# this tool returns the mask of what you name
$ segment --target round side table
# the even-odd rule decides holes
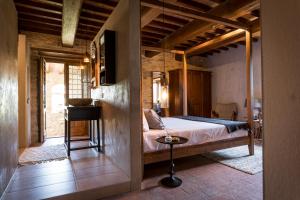
[[[156,141],[163,144],[167,144],[170,145],[170,162],[169,173],[169,177],[166,177],[161,180],[161,184],[168,187],[177,187],[181,185],[182,184],[182,180],[175,176],[175,165],[173,161],[173,145],[182,144],[188,142],[188,139],[183,137],[177,136],[173,136],[179,138],[179,140],[173,140],[170,142],[165,141],[165,137],[167,136],[163,136],[158,138],[157,137]]]

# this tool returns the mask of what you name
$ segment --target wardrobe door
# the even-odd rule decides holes
[[[203,116],[203,89],[202,85],[203,81],[202,73],[201,71],[189,70],[187,74],[188,74],[187,79],[187,97],[188,115],[195,116]]]
[[[182,102],[183,98],[182,77],[182,70],[171,70],[173,71],[169,71],[169,114],[170,116],[183,115],[183,104]]]
[[[202,87],[203,95],[202,93],[203,99],[203,116],[206,117],[211,117],[211,108],[212,110],[211,101],[211,72],[203,72],[202,75]]]

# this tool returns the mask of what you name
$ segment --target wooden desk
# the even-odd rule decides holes
[[[65,144],[67,149],[68,155],[69,157],[70,155],[70,151],[91,148],[97,148],[99,153],[101,151],[100,138],[100,129],[99,120],[100,118],[102,122],[101,111],[101,107],[97,106],[66,106],[65,109]],[[89,131],[89,138],[77,139],[71,139],[71,125],[70,125],[72,121],[89,121],[90,128]],[[85,140],[89,140],[89,146],[71,148],[71,142],[74,141],[82,141]],[[91,123],[94,119],[97,123],[97,143],[95,143],[95,139],[93,133],[91,129]],[[101,135],[103,135],[103,133],[101,130]]]

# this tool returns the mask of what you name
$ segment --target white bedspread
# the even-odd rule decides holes
[[[156,130],[150,129],[150,131],[143,133],[144,145],[144,152],[151,152],[170,148],[169,145],[160,144],[154,140],[161,136],[165,136],[167,131],[172,135],[185,137],[189,139],[188,143],[180,145],[174,145],[174,148],[183,146],[187,146],[206,143],[207,142],[215,141],[224,139],[236,137],[247,136],[248,132],[245,130],[238,130],[229,134],[226,129],[224,125],[202,122],[186,120],[175,118],[168,117],[166,118],[162,118],[163,122],[166,127],[166,130]]]

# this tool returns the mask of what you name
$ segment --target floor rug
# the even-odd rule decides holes
[[[204,154],[203,155],[208,158],[218,162],[225,165],[252,175],[257,173],[262,172],[263,168],[262,167],[262,146],[258,144],[254,146],[255,152],[253,156],[249,156],[248,146],[242,146],[216,151]]]
[[[44,146],[27,148],[24,151],[20,156],[19,159],[19,164],[20,166],[32,164],[36,164],[40,163],[45,162],[56,160],[62,160],[67,158],[67,155],[66,150],[64,144],[59,144],[61,145]]]

